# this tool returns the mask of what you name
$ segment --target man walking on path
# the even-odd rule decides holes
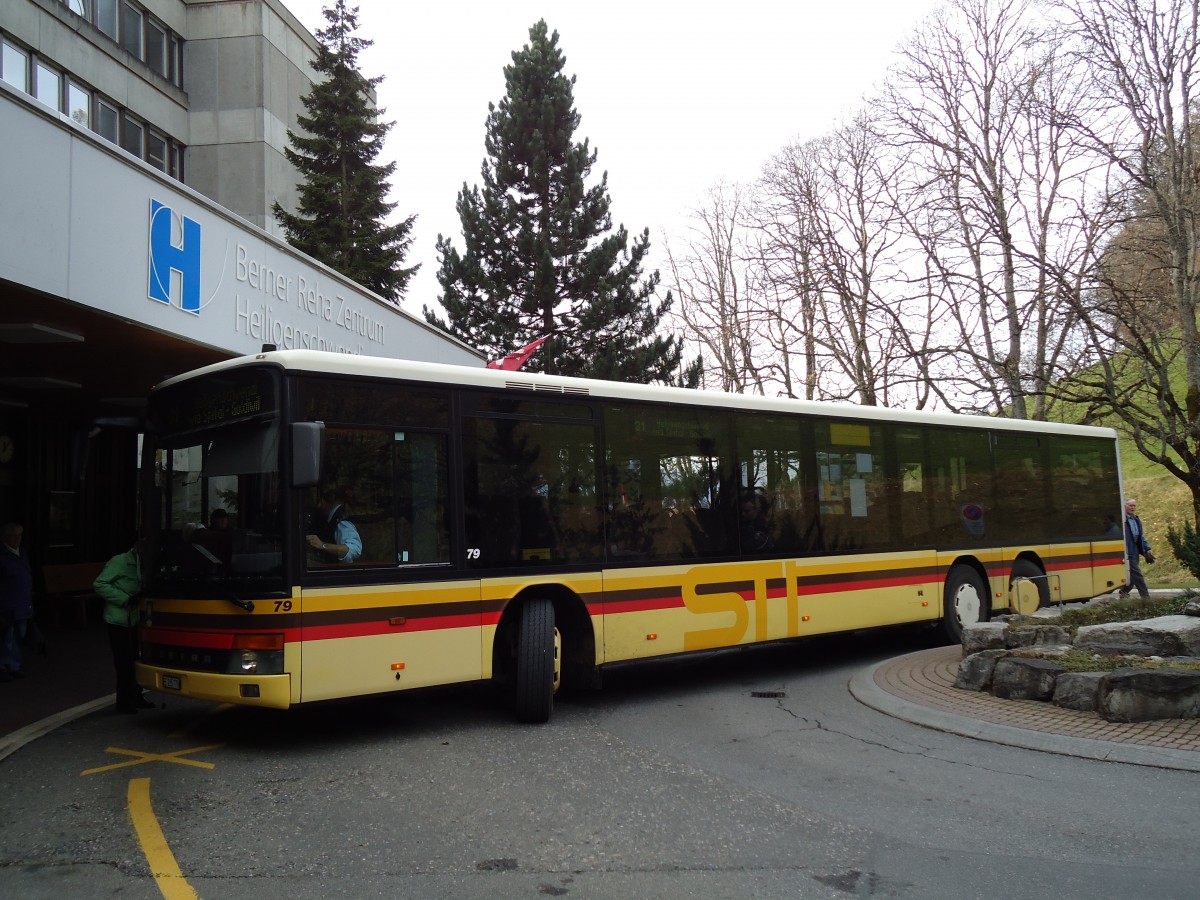
[[[1141,598],[1146,600],[1149,596],[1149,590],[1140,565],[1140,560],[1143,555],[1148,563],[1153,563],[1155,558],[1146,539],[1142,522],[1136,514],[1137,502],[1135,498],[1127,498],[1125,508],[1126,513],[1125,522],[1126,554],[1128,559],[1130,576],[1129,583],[1120,589],[1120,594],[1124,597],[1129,595],[1131,588],[1136,588]]]

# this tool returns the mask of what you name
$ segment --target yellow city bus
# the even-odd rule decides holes
[[[281,708],[312,701],[490,679],[505,685],[520,720],[546,721],[559,685],[594,686],[606,666],[691,652],[907,623],[940,624],[948,641],[1000,610],[1031,611],[1040,604],[1085,599],[1126,583],[1117,436],[1111,429],[787,400],[294,350],[268,351],[169,379],[151,394],[143,455],[142,522],[150,544],[137,676],[143,687],[202,699]]]

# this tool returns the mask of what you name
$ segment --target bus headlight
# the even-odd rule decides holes
[[[234,636],[224,674],[243,675],[274,675],[283,673],[283,634],[262,634],[253,633]]]
[[[235,650],[231,652],[224,674],[241,675],[274,675],[283,673],[283,651],[247,650]]]

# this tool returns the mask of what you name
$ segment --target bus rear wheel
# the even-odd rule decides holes
[[[968,566],[959,565],[951,569],[944,586],[944,610],[941,627],[943,635],[949,643],[961,643],[964,626],[986,620],[988,609],[988,593],[979,574]]]
[[[518,627],[515,667],[515,705],[517,718],[522,722],[541,723],[548,721],[553,709],[554,694],[558,684],[560,668],[559,637],[556,629],[553,604],[547,598],[532,598],[523,604]]]
[[[1036,610],[1022,608],[1018,598],[1020,593],[1019,586],[1022,579],[1032,582],[1036,587],[1038,600],[1037,608],[1045,607],[1050,605],[1050,593],[1048,579],[1037,564],[1028,559],[1021,558],[1015,561],[1011,570],[1009,587],[1010,607],[1013,613],[1029,614]]]

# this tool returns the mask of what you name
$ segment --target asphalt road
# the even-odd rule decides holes
[[[856,703],[846,688],[851,676],[874,662],[916,649],[911,637],[892,635],[855,641],[836,639],[624,669],[610,676],[602,692],[560,700],[550,725],[518,726],[489,689],[472,688],[332,703],[278,713],[171,700],[167,709],[132,717],[95,713],[42,738],[0,763],[0,896],[25,898],[122,897],[286,898],[367,897],[791,898],[914,897],[1192,898],[1200,873],[1194,845],[1196,774],[1078,759],[989,744],[899,722]]]

